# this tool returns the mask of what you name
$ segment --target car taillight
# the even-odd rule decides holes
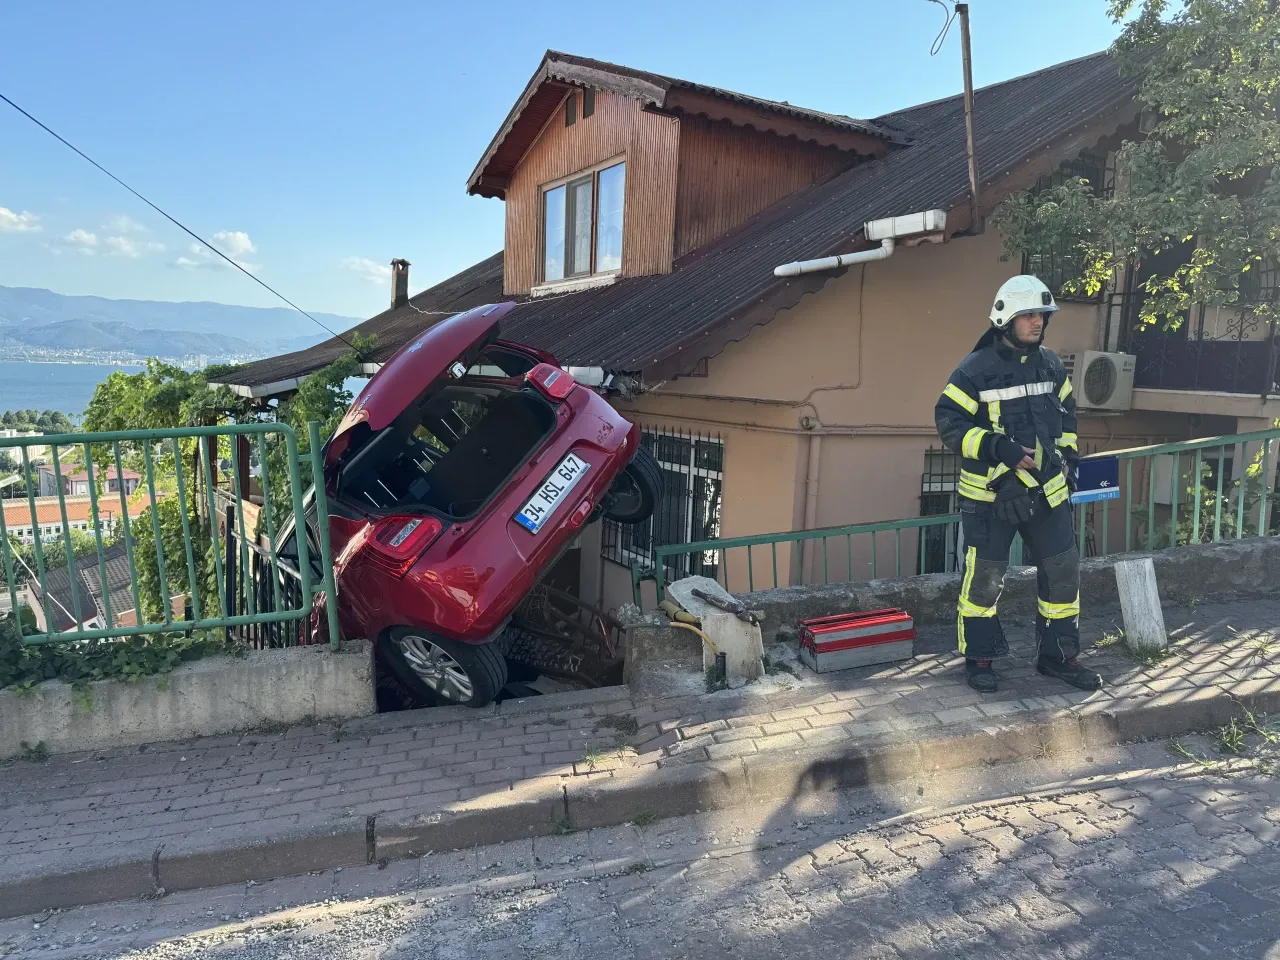
[[[563,400],[576,386],[574,379],[565,371],[546,363],[540,363],[526,374],[526,379],[536,387],[539,391],[552,400]]]
[[[398,575],[406,573],[420,554],[440,535],[444,528],[442,521],[432,516],[394,516],[381,519],[375,525],[369,542],[379,563]]]

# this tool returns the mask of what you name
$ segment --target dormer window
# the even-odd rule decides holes
[[[542,282],[550,282],[621,270],[625,183],[625,162],[616,162],[565,181],[544,186],[542,190]]]

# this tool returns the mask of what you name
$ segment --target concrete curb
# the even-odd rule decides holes
[[[1102,701],[1011,720],[960,723],[931,738],[907,742],[889,735],[854,742],[747,756],[736,760],[671,765],[651,771],[580,777],[568,782],[533,781],[507,794],[494,794],[416,818],[370,817],[360,830],[322,830],[216,850],[167,853],[162,845],[148,861],[126,862],[73,872],[34,876],[0,885],[0,917],[253,880],[263,881],[310,872],[550,835],[557,832],[621,825],[642,817],[660,819],[763,800],[783,800],[891,782],[929,773],[1013,762],[1135,741],[1177,736],[1224,725],[1246,708],[1258,714],[1280,712],[1280,677],[1237,682],[1231,690],[1199,688],[1122,702]]]

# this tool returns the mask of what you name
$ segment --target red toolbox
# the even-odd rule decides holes
[[[800,621],[801,658],[810,668],[819,673],[910,659],[914,654],[915,629],[912,617],[901,609],[892,609],[858,612]]]

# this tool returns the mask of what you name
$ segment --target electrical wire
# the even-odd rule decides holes
[[[951,25],[958,14],[958,10],[951,13],[947,18],[943,27],[930,49],[930,56],[936,56],[941,49],[948,34]],[[944,16],[947,16],[946,11],[946,3],[942,0],[929,0],[929,2],[935,3],[943,7],[944,11]]]
[[[0,99],[31,121],[187,234],[279,299],[352,349],[356,349],[352,343],[307,312],[193,231],[111,172],[2,93]]]

